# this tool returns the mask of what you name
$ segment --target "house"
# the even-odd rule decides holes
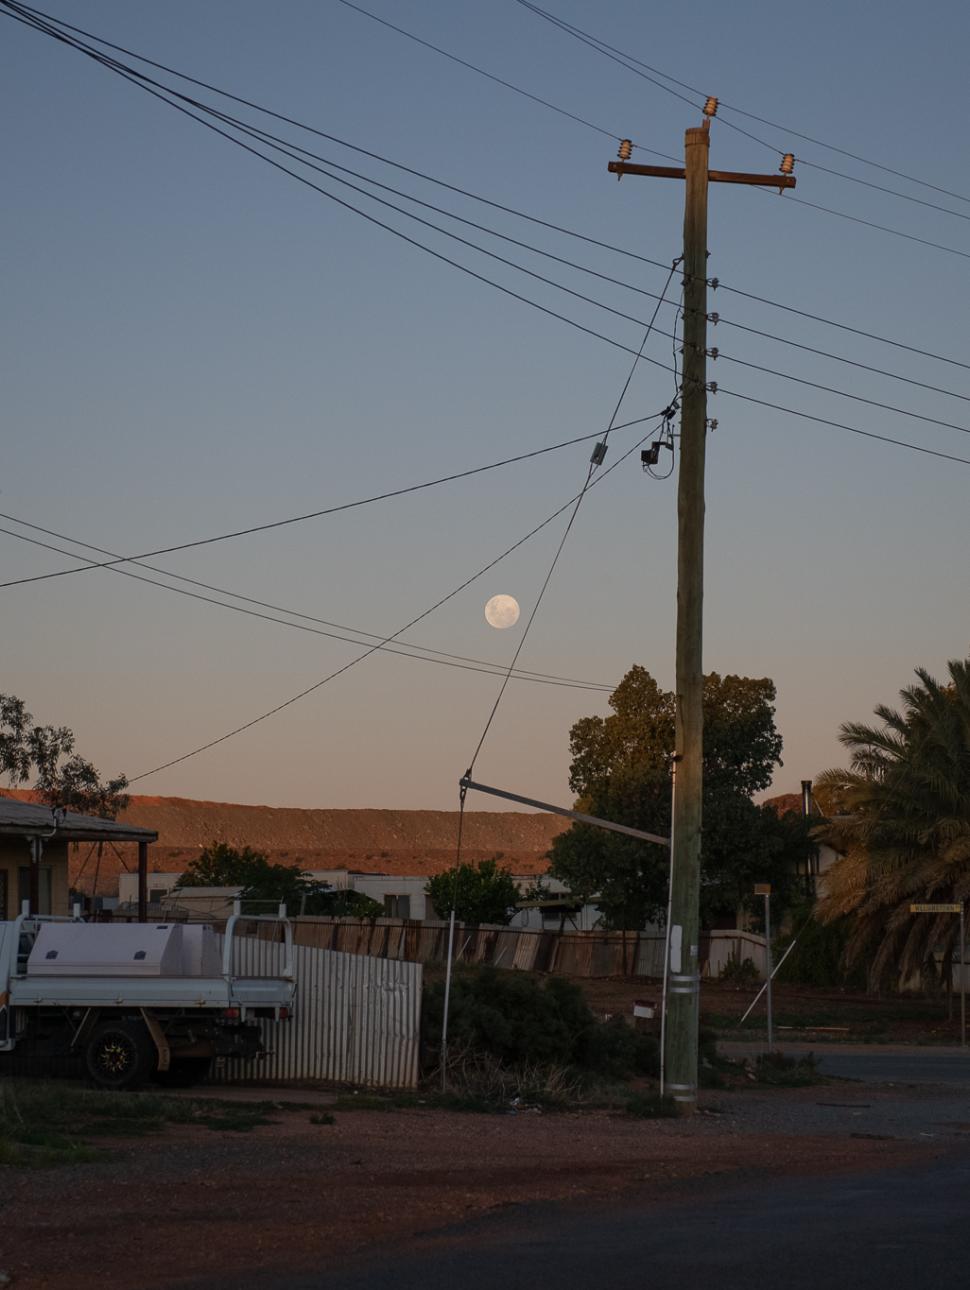
[[[145,912],[147,896],[147,847],[159,836],[154,831],[110,820],[53,809],[45,805],[0,796],[0,921],[16,917],[26,900],[32,913],[68,916],[69,912],[69,875],[68,856],[70,844],[90,843],[94,846],[126,842],[138,844],[138,870],[135,894],[141,915]]]
[[[423,921],[447,917],[447,911],[436,911],[425,893],[428,877],[339,869],[313,869],[305,871],[311,881],[339,890],[351,890],[367,896],[381,904],[386,917]],[[239,894],[239,888],[189,887],[175,891],[182,874],[178,872],[153,872],[148,877],[148,901],[163,915],[175,917],[179,916],[221,918],[231,913],[233,898]],[[558,879],[544,877],[543,882],[550,895],[547,900],[523,902],[511,919],[510,927],[521,930],[591,930],[599,921],[599,912],[591,905],[582,905],[572,900],[564,900],[566,889]],[[137,875],[123,872],[117,880],[121,910],[133,908],[137,893]],[[514,880],[522,893],[535,883],[535,875],[515,875]]]

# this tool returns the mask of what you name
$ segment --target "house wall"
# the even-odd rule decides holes
[[[0,838],[0,917],[11,920],[19,915],[21,901],[29,895],[27,872],[32,861],[29,840],[21,836],[3,834]],[[35,912],[66,916],[69,912],[68,846],[66,841],[45,841],[41,862],[41,908]]]

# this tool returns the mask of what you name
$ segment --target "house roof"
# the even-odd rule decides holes
[[[159,835],[156,831],[102,818],[83,815],[68,811],[56,817],[51,808],[37,803],[20,801],[0,795],[0,836],[42,837],[70,841],[154,842]]]

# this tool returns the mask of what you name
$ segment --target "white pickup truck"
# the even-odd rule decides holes
[[[292,927],[286,917],[245,917],[244,922],[277,923],[282,931],[282,966],[279,976],[246,976],[234,971],[240,915],[231,916],[221,937],[211,927],[200,924],[112,924],[24,915],[12,921],[0,921],[0,1052],[45,1059],[79,1058],[92,1081],[108,1089],[135,1088],[153,1077],[164,1083],[189,1084],[205,1077],[215,1058],[250,1058],[262,1051],[259,1019],[289,1020],[295,992]]]

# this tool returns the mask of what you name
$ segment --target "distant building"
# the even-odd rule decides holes
[[[386,917],[421,921],[446,917],[448,912],[435,910],[425,892],[427,877],[337,869],[307,870],[310,879],[338,890],[351,890],[367,896],[381,904]],[[239,893],[239,888],[212,888],[188,887],[176,892],[181,873],[155,873],[148,875],[148,899],[153,910],[198,917],[222,918],[231,913],[233,900]],[[544,876],[543,884],[550,894],[550,901],[534,902],[514,914],[510,926],[524,930],[593,930],[600,917],[596,907],[563,900],[567,888],[558,880]],[[137,894],[137,876],[129,873],[119,875],[119,904],[123,909],[132,906]],[[535,883],[535,875],[515,875],[514,880],[523,893]]]

